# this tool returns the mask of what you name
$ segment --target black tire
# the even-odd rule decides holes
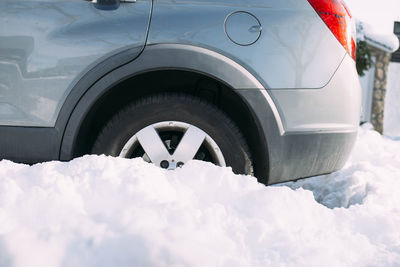
[[[249,149],[241,133],[230,118],[221,111],[211,104],[192,96],[177,94],[167,94],[165,95],[156,95],[143,98],[129,105],[113,116],[111,120],[107,122],[105,126],[97,137],[92,149],[92,154],[104,154],[114,156],[118,156],[128,140],[140,130],[152,124],[164,121],[181,121],[195,126],[201,129],[209,135],[220,148],[224,157],[227,166],[231,166],[234,172],[238,174],[253,174],[253,168]]]

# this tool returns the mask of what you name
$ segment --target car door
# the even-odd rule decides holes
[[[81,0],[2,0],[0,4],[0,125],[54,127],[59,112],[64,101],[79,80],[84,79],[89,72],[95,69],[98,77],[119,66],[132,60],[144,49],[149,24],[152,5],[152,0],[131,0],[113,5],[109,5],[113,0],[99,0],[92,2]],[[114,58],[121,53],[125,56],[105,64],[107,59]]]

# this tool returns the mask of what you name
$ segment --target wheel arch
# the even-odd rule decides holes
[[[213,101],[217,105],[233,119],[244,133],[254,156],[256,176],[263,182],[267,182],[268,170],[268,147],[264,133],[257,117],[248,103],[239,91],[244,90],[263,89],[262,85],[244,68],[229,58],[207,49],[186,45],[163,44],[147,46],[140,56],[135,60],[116,69],[101,77],[88,88],[74,88],[71,92],[61,110],[62,115],[57,119],[56,127],[62,135],[59,158],[63,160],[69,160],[85,152],[76,149],[82,139],[90,127],[91,122],[98,120],[95,115],[100,110],[117,109],[127,103],[116,103],[112,108],[107,100],[121,94],[120,100],[130,101],[145,94],[158,93],[156,91],[140,89],[136,86],[141,79],[152,77],[153,80],[160,77],[156,75],[184,74],[186,79],[190,80],[190,77],[202,78],[204,82],[210,82],[217,86],[213,91],[222,92],[224,97],[228,97],[227,102],[232,101],[233,107],[229,108],[227,104],[220,103],[221,95]],[[193,94],[197,93],[182,87],[177,92]],[[78,99],[74,103],[71,99]]]

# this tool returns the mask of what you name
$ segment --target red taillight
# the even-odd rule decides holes
[[[355,26],[350,13],[348,9],[343,0],[307,0],[316,11],[331,31],[343,46],[347,52],[351,55],[354,60],[356,60],[356,45]]]

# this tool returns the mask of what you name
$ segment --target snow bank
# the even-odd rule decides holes
[[[93,156],[87,156],[68,163],[53,162],[32,166],[20,165],[5,161],[0,161],[0,266],[52,266],[202,266],[359,266],[374,265],[387,266],[400,264],[400,196],[397,192],[400,187],[400,142],[385,138],[364,127],[360,130],[358,142],[351,159],[343,170],[333,174],[270,187],[259,184],[254,177],[234,175],[229,168],[219,168],[206,163],[193,161],[174,172],[157,168],[138,159],[130,160]]]

